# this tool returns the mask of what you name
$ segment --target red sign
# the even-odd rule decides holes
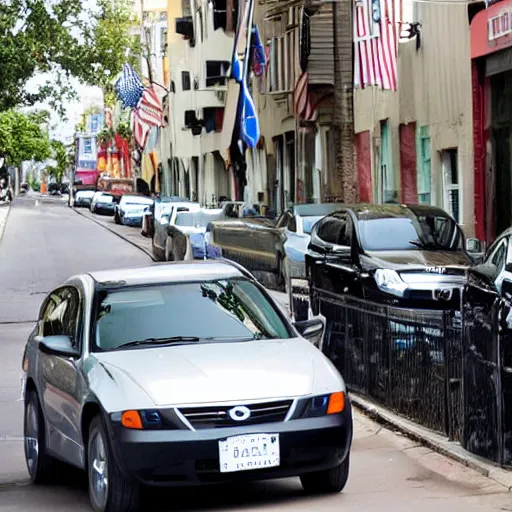
[[[109,192],[114,195],[133,194],[135,189],[134,183],[134,179],[122,178],[111,178],[103,177],[98,180],[98,190],[105,192]]]
[[[478,58],[512,46],[512,0],[506,0],[501,2],[496,3],[488,8],[481,11],[473,18],[470,29],[471,45],[471,59]]]

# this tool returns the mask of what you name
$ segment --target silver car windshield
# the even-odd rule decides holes
[[[269,301],[258,287],[249,280],[239,278],[225,280],[125,288],[121,290],[103,291],[98,292],[98,313],[95,319],[93,351],[113,351],[124,345],[147,341],[147,346],[156,341],[169,340],[169,343],[187,338],[196,338],[199,343],[260,340],[265,339],[288,339],[294,336],[273,303]],[[146,343],[140,343],[137,347],[143,347]]]

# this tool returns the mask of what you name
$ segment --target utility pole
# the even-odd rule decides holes
[[[334,0],[332,4],[333,31],[334,83],[334,99],[332,125],[335,167],[328,180],[328,194],[332,200],[342,201],[349,204],[357,202],[357,176],[355,158],[354,127],[353,86],[353,16],[351,0]]]

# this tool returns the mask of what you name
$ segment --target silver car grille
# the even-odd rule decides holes
[[[237,421],[232,419],[229,413],[236,405],[186,408],[182,408],[178,409],[194,429],[202,429],[221,428],[260,424],[274,422],[283,422],[287,415],[293,402],[292,400],[267,402],[252,404],[239,404],[238,406],[246,407],[250,412],[250,416],[246,419],[242,421]]]

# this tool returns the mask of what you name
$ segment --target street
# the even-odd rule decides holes
[[[142,265],[152,263],[148,255],[84,216],[78,215],[61,200],[21,198],[12,206],[0,246],[0,398],[0,512],[89,511],[90,507],[83,479],[71,472],[66,486],[44,488],[27,485],[22,438],[22,405],[20,398],[21,357],[25,340],[36,320],[40,303],[46,293],[72,274],[93,270]],[[156,511],[263,510],[374,511],[456,512],[461,511],[512,511],[512,499],[506,488],[483,476],[382,427],[356,411],[351,475],[345,492],[337,496],[305,497],[298,479],[260,483],[184,490],[149,492],[144,510]]]

